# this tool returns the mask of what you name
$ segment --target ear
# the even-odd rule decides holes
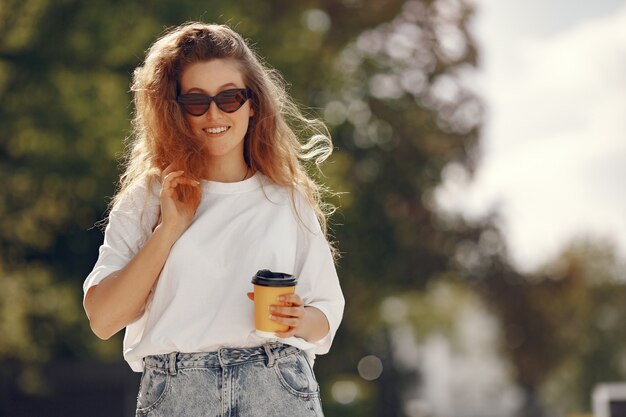
[[[250,113],[249,117],[251,118],[253,117],[255,112],[254,113],[254,108],[251,104],[250,107]]]

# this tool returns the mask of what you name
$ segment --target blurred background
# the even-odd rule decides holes
[[[82,282],[95,263],[103,235],[94,224],[102,219],[120,173],[119,163],[133,110],[129,88],[132,70],[141,63],[146,49],[166,27],[193,20],[228,24],[252,41],[253,47],[284,75],[296,100],[329,125],[337,149],[318,178],[340,194],[331,199],[340,209],[332,218],[332,236],[342,254],[338,270],[347,302],[343,323],[330,354],[318,357],[316,366],[326,416],[504,417],[591,416],[593,389],[600,383],[626,381],[626,77],[626,5],[620,0],[591,1],[401,0],[210,1],[182,0],[0,0],[0,416],[131,416],[140,378],[121,360],[122,333],[105,342],[92,335],[82,308]]]

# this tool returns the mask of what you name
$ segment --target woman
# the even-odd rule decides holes
[[[320,187],[306,175],[302,162],[321,163],[333,150],[326,128],[318,122],[305,119],[289,99],[278,75],[264,66],[239,35],[225,26],[190,23],[171,30],[152,45],[142,66],[135,70],[132,88],[136,109],[133,138],[119,192],[114,198],[98,260],[84,284],[84,306],[95,335],[105,340],[125,327],[124,356],[134,371],[143,372],[137,403],[137,416],[322,416],[318,385],[312,370],[314,356],[328,352],[343,313],[344,301],[334,265],[333,252],[326,238],[326,207],[319,201]],[[289,327],[268,340],[255,334],[250,278],[261,268],[292,274],[298,278],[296,292],[270,307],[271,320]],[[285,119],[300,121],[315,133],[302,145]]]

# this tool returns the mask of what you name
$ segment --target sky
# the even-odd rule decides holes
[[[483,98],[487,110],[481,140],[481,160],[474,176],[469,182],[452,172],[438,193],[438,200],[444,209],[461,213],[468,219],[476,219],[495,209],[500,215],[500,226],[504,233],[513,262],[522,271],[531,272],[553,259],[574,239],[590,238],[612,243],[622,260],[626,259],[626,1],[608,0],[583,1],[579,0],[523,1],[473,0],[478,10],[472,26],[481,54],[480,69],[467,80],[468,86]]]

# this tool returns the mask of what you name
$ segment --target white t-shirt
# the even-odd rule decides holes
[[[330,249],[311,206],[300,192],[294,192],[297,215],[293,207],[290,190],[272,182],[258,171],[254,176],[241,182],[229,183],[201,181],[202,199],[192,223],[173,246],[152,292],[143,315],[127,326],[123,346],[124,357],[134,371],[142,372],[142,358],[149,355],[174,352],[211,352],[223,347],[245,347],[260,346],[266,341],[255,334],[253,304],[245,293],[254,290],[250,280],[258,270],[265,269],[292,274],[298,278],[296,292],[307,306],[314,306],[326,315],[331,330],[324,338],[314,343],[295,337],[276,339],[304,350],[312,363],[316,354],[327,353],[343,316],[344,301]],[[84,294],[108,275],[125,267],[150,236],[159,216],[159,183],[149,190],[145,184],[137,184],[111,212],[97,262],[83,284]]]

